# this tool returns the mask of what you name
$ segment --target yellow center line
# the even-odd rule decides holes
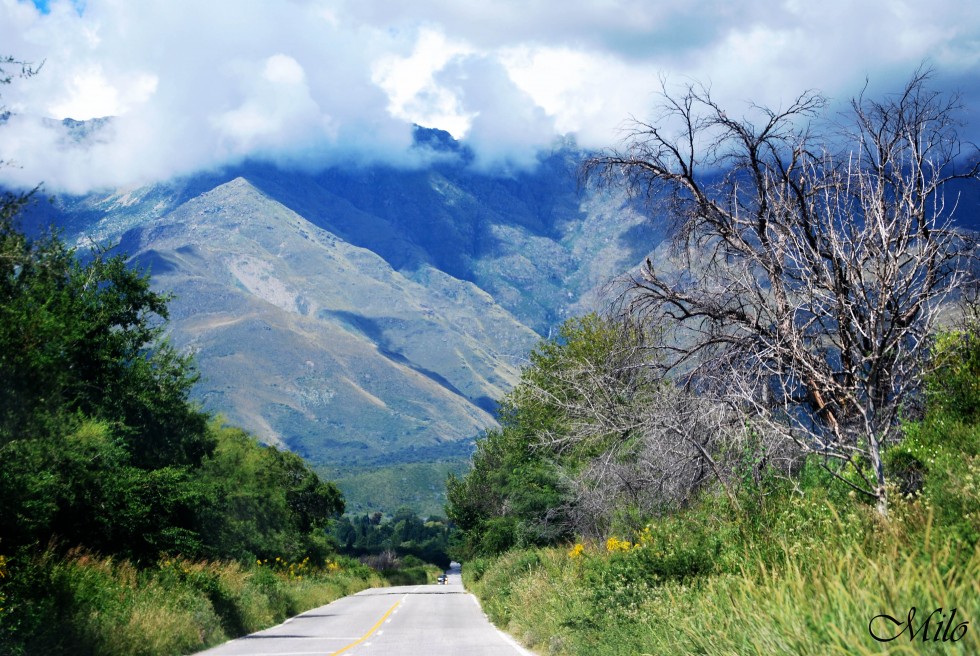
[[[378,630],[385,621],[394,611],[400,604],[402,600],[399,600],[391,607],[367,633],[357,640],[336,651],[331,653],[331,656],[336,656],[345,652],[357,646],[366,640]]]

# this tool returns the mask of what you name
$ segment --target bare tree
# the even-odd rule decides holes
[[[10,84],[16,78],[28,78],[37,74],[40,70],[41,66],[35,66],[28,62],[20,60],[8,55],[0,55],[0,86]],[[0,104],[0,121],[5,120],[9,115],[5,106]]]
[[[608,317],[605,325],[616,328],[616,337],[601,348],[588,351],[584,357],[568,358],[550,371],[545,384],[528,377],[517,391],[558,412],[563,419],[559,429],[537,432],[535,447],[557,455],[557,461],[575,463],[563,469],[573,503],[562,512],[571,522],[574,533],[596,539],[607,534],[613,513],[624,506],[638,510],[641,517],[649,517],[684,505],[696,493],[710,487],[721,488],[736,508],[735,484],[748,473],[758,479],[764,470],[791,467],[798,450],[762,432],[727,403],[688,391],[664,378],[656,364],[655,333],[648,327],[627,318],[618,324]]]
[[[956,131],[957,99],[928,89],[929,71],[918,71],[901,92],[877,102],[862,95],[851,101],[851,119],[821,136],[814,130],[828,102],[815,92],[802,93],[785,111],[751,105],[746,118],[731,118],[702,86],[690,85],[676,95],[663,86],[662,114],[652,123],[635,122],[623,149],[594,158],[586,164],[586,177],[597,184],[620,186],[663,203],[674,226],[670,259],[655,264],[649,259],[632,280],[628,312],[672,329],[660,345],[664,370],[695,390],[719,395],[806,450],[822,455],[829,469],[859,491],[873,498],[883,516],[888,510],[882,449],[896,436],[897,418],[914,394],[940,306],[962,278],[968,243],[950,224],[955,204],[945,200],[943,189],[952,179],[977,177],[976,152],[964,153]]]

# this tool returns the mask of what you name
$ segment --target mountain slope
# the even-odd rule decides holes
[[[35,227],[52,222],[78,243],[117,244],[139,266],[150,268],[156,288],[176,292],[169,329],[177,345],[195,351],[202,379],[197,392],[207,408],[256,433],[262,439],[295,450],[332,477],[340,475],[355,509],[400,498],[418,507],[420,495],[430,499],[429,510],[438,511],[446,471],[459,471],[472,451],[472,438],[493,422],[494,403],[516,382],[518,368],[539,335],[546,335],[566,317],[602,303],[595,291],[611,277],[635,266],[660,241],[660,234],[623,197],[578,189],[576,176],[582,153],[562,143],[533,170],[504,176],[472,172],[462,149],[440,132],[419,130],[420,141],[430,148],[433,139],[446,152],[424,168],[350,167],[310,172],[253,162],[137,188],[108,190],[77,197],[62,196],[28,214]],[[377,484],[405,488],[374,493],[366,489]]]
[[[448,152],[422,168],[366,167],[336,167],[322,171],[285,170],[268,163],[253,162],[134,189],[119,189],[76,197],[59,197],[60,216],[55,219],[68,234],[110,244],[126,231],[168,214],[184,202],[240,176],[267,196],[342,239],[380,255],[393,269],[421,282],[432,268],[479,286],[527,326],[544,335],[566,317],[580,311],[579,302],[594,287],[638,264],[663,237],[622,195],[579,189],[577,178],[583,155],[570,144],[560,144],[532,170],[508,175],[477,173],[466,165],[465,152],[439,131],[418,129],[418,139],[427,145],[434,140]]]
[[[155,287],[173,291],[171,337],[178,346],[193,349],[203,378],[197,389],[206,406],[319,464],[398,462],[418,449],[454,451],[454,443],[471,438],[493,422],[494,401],[515,383],[519,359],[537,338],[483,291],[431,268],[424,271],[425,285],[405,277],[372,252],[353,246],[288,210],[239,177],[191,200],[161,218],[126,232],[121,244],[138,266],[149,267]]]

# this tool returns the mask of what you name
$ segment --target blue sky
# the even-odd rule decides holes
[[[17,161],[18,169],[0,169],[0,179],[27,185],[42,179],[53,189],[83,190],[101,185],[136,184],[252,156],[317,166],[353,159],[407,162],[412,123],[446,129],[472,146],[485,166],[531,166],[538,150],[550,148],[556,135],[573,134],[587,148],[615,145],[627,117],[647,118],[663,76],[672,84],[702,80],[731,112],[744,111],[750,101],[783,107],[804,89],[818,89],[840,103],[859,91],[867,79],[874,95],[896,89],[924,61],[936,69],[936,85],[963,92],[968,112],[963,116],[975,132],[974,105],[980,106],[980,4],[972,0],[765,0],[213,0],[0,0],[0,38],[5,54],[44,64],[39,75],[1,89],[0,101],[19,117],[0,128],[0,159]],[[94,149],[78,149],[41,117],[85,119],[107,115],[119,117]]]
[[[32,0],[34,5],[42,14],[46,14],[50,13],[50,0]],[[71,0],[77,12],[81,15],[84,11],[85,5],[85,0]]]

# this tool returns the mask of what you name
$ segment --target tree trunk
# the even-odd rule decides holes
[[[874,491],[876,498],[876,509],[882,518],[887,518],[888,514],[888,507],[887,492],[883,461],[881,454],[881,446],[877,436],[872,430],[869,436],[869,453],[873,470],[875,475],[876,487]]]

